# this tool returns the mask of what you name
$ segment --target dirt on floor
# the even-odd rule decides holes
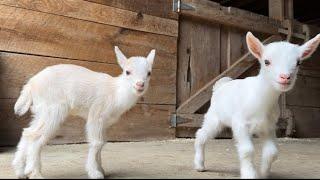
[[[207,178],[239,178],[239,164],[233,140],[211,140],[206,147],[206,167],[207,171],[201,173],[193,170],[193,139],[178,139],[176,140],[148,142],[114,143],[107,143],[102,152],[103,160],[103,166],[107,173],[106,178]],[[320,139],[278,139],[280,153],[277,161],[273,164],[271,178],[320,178]],[[42,170],[44,178],[87,178],[84,166],[88,147],[87,144],[77,144],[75,145],[64,145],[48,146],[44,148],[42,156]],[[14,148],[0,148],[0,178],[15,178],[13,171],[10,165],[13,158]],[[257,142],[255,164],[259,165],[261,150],[261,143]]]

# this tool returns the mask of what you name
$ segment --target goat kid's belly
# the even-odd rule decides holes
[[[260,135],[265,133],[269,131],[274,126],[276,122],[271,118],[272,114],[276,113],[269,109],[269,111],[266,111],[266,109],[257,107],[248,109],[245,109],[245,107],[239,108],[240,107],[234,109],[226,107],[221,106],[217,106],[217,108],[212,108],[212,112],[208,111],[208,113],[213,113],[219,120],[222,124],[228,127],[238,126],[242,126],[246,127],[250,134],[255,134]]]

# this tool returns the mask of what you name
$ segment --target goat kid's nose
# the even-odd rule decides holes
[[[144,82],[140,81],[136,83],[136,86],[143,88],[144,86]]]
[[[288,74],[280,74],[280,79],[287,80],[291,79],[290,78],[290,75]]]

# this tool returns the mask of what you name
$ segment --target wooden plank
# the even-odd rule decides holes
[[[198,109],[208,101],[210,100],[212,93],[212,87],[216,81],[223,77],[227,76],[232,78],[236,78],[238,77],[252,66],[255,64],[254,57],[249,53],[247,53],[241,58],[237,61],[229,68],[218,76],[212,80],[208,83],[192,96],[187,100],[183,103],[181,104],[177,110],[177,113],[191,113],[191,114],[198,110]],[[272,36],[268,38],[262,42],[266,44],[267,44],[271,42],[280,40],[281,38],[278,36]]]
[[[2,52],[0,55],[1,60],[0,63],[0,82],[1,86],[0,91],[0,98],[17,98],[19,94],[24,83],[31,77],[44,68],[51,65],[58,64],[75,64],[83,66],[95,71],[107,73],[114,76],[121,74],[121,70],[118,65],[101,63],[93,62],[70,60],[55,58],[43,57]],[[153,69],[153,73],[150,82],[150,87],[145,96],[141,98],[140,103],[165,104],[175,104],[176,90],[176,72],[167,70]]]
[[[320,108],[305,107],[293,106],[288,106],[289,109],[293,112],[294,118],[295,128],[294,137],[301,138],[316,138],[320,137],[320,130],[319,132],[320,124],[319,122],[320,118]]]
[[[177,45],[177,38],[168,36],[142,32],[106,25],[60,16],[12,7],[0,5],[0,50],[39,55],[66,58],[111,63],[115,63],[114,46],[118,45],[128,57],[133,56],[146,56],[151,49],[156,49],[156,53],[155,68],[168,69],[175,70],[177,61],[176,57]]]
[[[320,109],[320,78],[318,77],[312,77],[308,76],[298,75],[295,86],[292,90],[288,92],[286,97],[286,101],[288,105],[298,106],[311,107],[319,107]]]
[[[274,19],[279,20],[281,21],[285,19],[285,12],[284,14],[285,8],[285,4],[284,0],[268,0],[268,4],[269,16],[270,17]]]
[[[191,54],[190,56],[191,50],[191,40],[192,36],[189,35],[193,32],[192,31],[191,27],[193,22],[184,18],[181,18],[179,28],[180,35],[179,38],[178,51],[178,55],[179,61],[178,59],[177,78],[177,104],[179,105],[186,99],[190,96],[191,87],[190,80],[190,64]]]
[[[106,140],[111,141],[134,141],[157,140],[172,139],[175,137],[174,129],[169,128],[169,113],[174,111],[175,107],[172,105],[156,105],[138,104],[127,113],[115,124],[108,130],[105,136]],[[30,120],[30,114],[22,117],[18,117],[13,114],[13,107],[16,99],[0,99],[0,121],[2,125],[0,128],[0,146],[16,145],[21,135],[22,128],[27,127],[27,125]],[[69,117],[57,134],[54,140],[50,141],[50,144],[55,144],[76,143],[85,142],[86,140],[84,132],[85,120],[75,117]]]
[[[273,18],[274,19],[282,21],[282,20],[287,19],[294,19],[294,15],[293,0],[268,0],[269,7],[268,5],[269,13],[269,17]]]
[[[220,26],[212,25],[201,22],[196,22],[189,19],[181,19],[180,24],[180,32],[182,33],[179,40],[179,50],[178,93],[178,102],[183,102],[192,95],[200,88],[204,85],[211,79],[216,76],[220,73]]]
[[[139,12],[151,15],[156,16],[173,19],[178,19],[178,14],[172,11],[172,0],[86,0],[88,1],[106,5],[129,10],[136,12]]]
[[[178,126],[176,129],[176,137],[181,138],[195,138],[195,135],[199,127],[195,127],[194,125],[187,126],[189,125],[183,124],[185,125]],[[228,139],[232,138],[232,132],[230,128],[227,128],[225,129],[214,138],[216,139]]]
[[[0,4],[22,8],[53,14],[79,19],[96,22],[109,25],[125,28],[165,35],[178,37],[178,22],[175,20],[168,19],[152,16],[145,14],[130,11],[102,5],[85,1],[63,0],[43,0],[39,1],[29,0],[1,0]]]
[[[228,62],[230,58],[229,53],[230,51],[229,46],[230,40],[229,31],[229,27],[225,26],[221,26],[220,31],[221,36],[220,37],[220,72],[221,72],[225,71],[228,67]]]
[[[269,34],[278,34],[278,30],[281,26],[281,22],[273,19],[271,19],[265,16],[256,14],[251,12],[230,7],[225,7],[217,5],[209,6],[207,1],[201,0],[182,0],[182,2],[190,5],[194,7],[194,10],[181,10],[180,15],[206,20],[212,22],[239,28],[246,30],[254,31]]]

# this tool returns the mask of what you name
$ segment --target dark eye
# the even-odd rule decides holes
[[[265,65],[268,66],[272,63],[268,60],[265,60]]]
[[[297,66],[301,65],[301,61],[297,61]]]
[[[151,72],[149,71],[147,75],[148,77],[151,76]]]
[[[130,75],[132,73],[130,71],[126,71],[126,75]]]

